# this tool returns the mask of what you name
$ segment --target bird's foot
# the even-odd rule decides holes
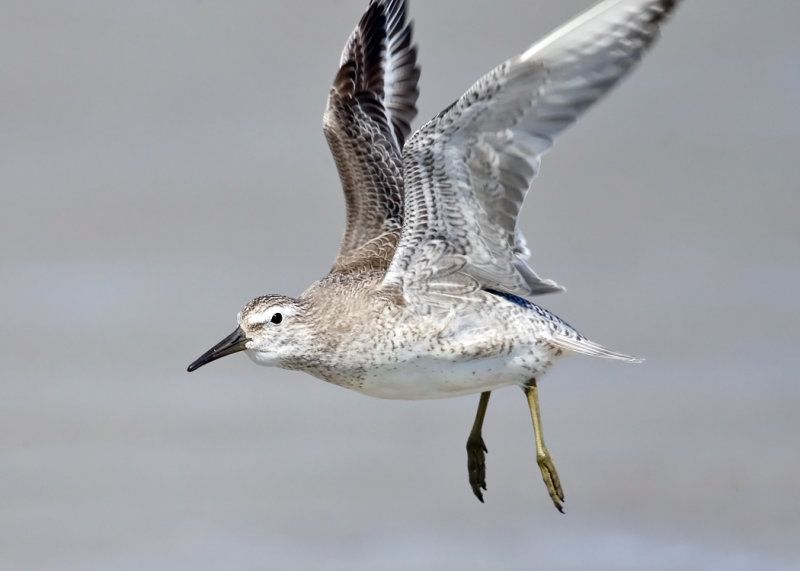
[[[476,497],[482,502],[484,501],[482,491],[487,489],[486,482],[486,475],[485,456],[488,451],[481,436],[479,434],[475,437],[471,436],[467,441],[466,447],[468,456],[468,464],[469,482]]]
[[[543,453],[537,455],[537,462],[541,471],[544,482],[548,490],[550,496],[556,508],[562,513],[564,513],[563,503],[564,501],[564,494],[556,468],[552,457],[546,449]]]

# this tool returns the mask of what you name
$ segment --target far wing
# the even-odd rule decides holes
[[[405,218],[401,239],[383,285],[402,287],[407,299],[431,294],[462,295],[480,287],[525,296],[560,290],[554,282],[540,279],[526,263],[527,249],[516,220],[528,189],[539,169],[541,156],[553,145],[553,139],[627,74],[658,35],[659,27],[678,0],[605,0],[486,75],[453,104],[413,135],[404,148]]]
[[[346,199],[347,226],[334,271],[351,271],[366,264],[386,269],[393,254],[402,221],[402,168],[401,149],[410,131],[410,122],[416,114],[417,86],[419,70],[416,66],[416,49],[411,40],[412,27],[406,20],[404,0],[372,0],[345,47],[329,98],[323,121],[325,135],[337,166]]]

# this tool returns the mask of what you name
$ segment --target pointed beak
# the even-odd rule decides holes
[[[191,372],[208,363],[225,356],[241,351],[245,349],[245,345],[249,340],[241,328],[237,327],[235,331],[226,337],[188,366],[187,372]]]

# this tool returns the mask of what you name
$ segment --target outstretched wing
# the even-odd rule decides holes
[[[391,259],[398,239],[403,215],[402,148],[416,113],[418,69],[416,65],[416,49],[412,42],[412,25],[406,22],[405,2],[401,0],[372,0],[346,45],[329,97],[323,121],[325,135],[336,163],[346,199],[347,221],[344,237],[333,271],[354,271],[365,266],[386,269]]]
[[[484,76],[456,102],[417,131],[404,148],[405,220],[400,242],[383,283],[387,287],[402,287],[407,299],[429,299],[436,295],[464,295],[480,287],[525,296],[561,290],[553,281],[540,279],[526,264],[527,248],[516,222],[527,190],[539,169],[541,156],[553,145],[553,139],[627,74],[657,36],[660,24],[679,1],[675,0],[605,0]]]

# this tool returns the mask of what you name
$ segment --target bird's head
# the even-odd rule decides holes
[[[306,323],[306,304],[300,300],[278,295],[269,295],[255,298],[243,308],[237,316],[238,326],[233,332],[201,356],[187,368],[190,372],[216,359],[244,350],[254,362],[267,366],[280,366],[285,359],[298,356],[308,346],[310,339],[310,331]]]

